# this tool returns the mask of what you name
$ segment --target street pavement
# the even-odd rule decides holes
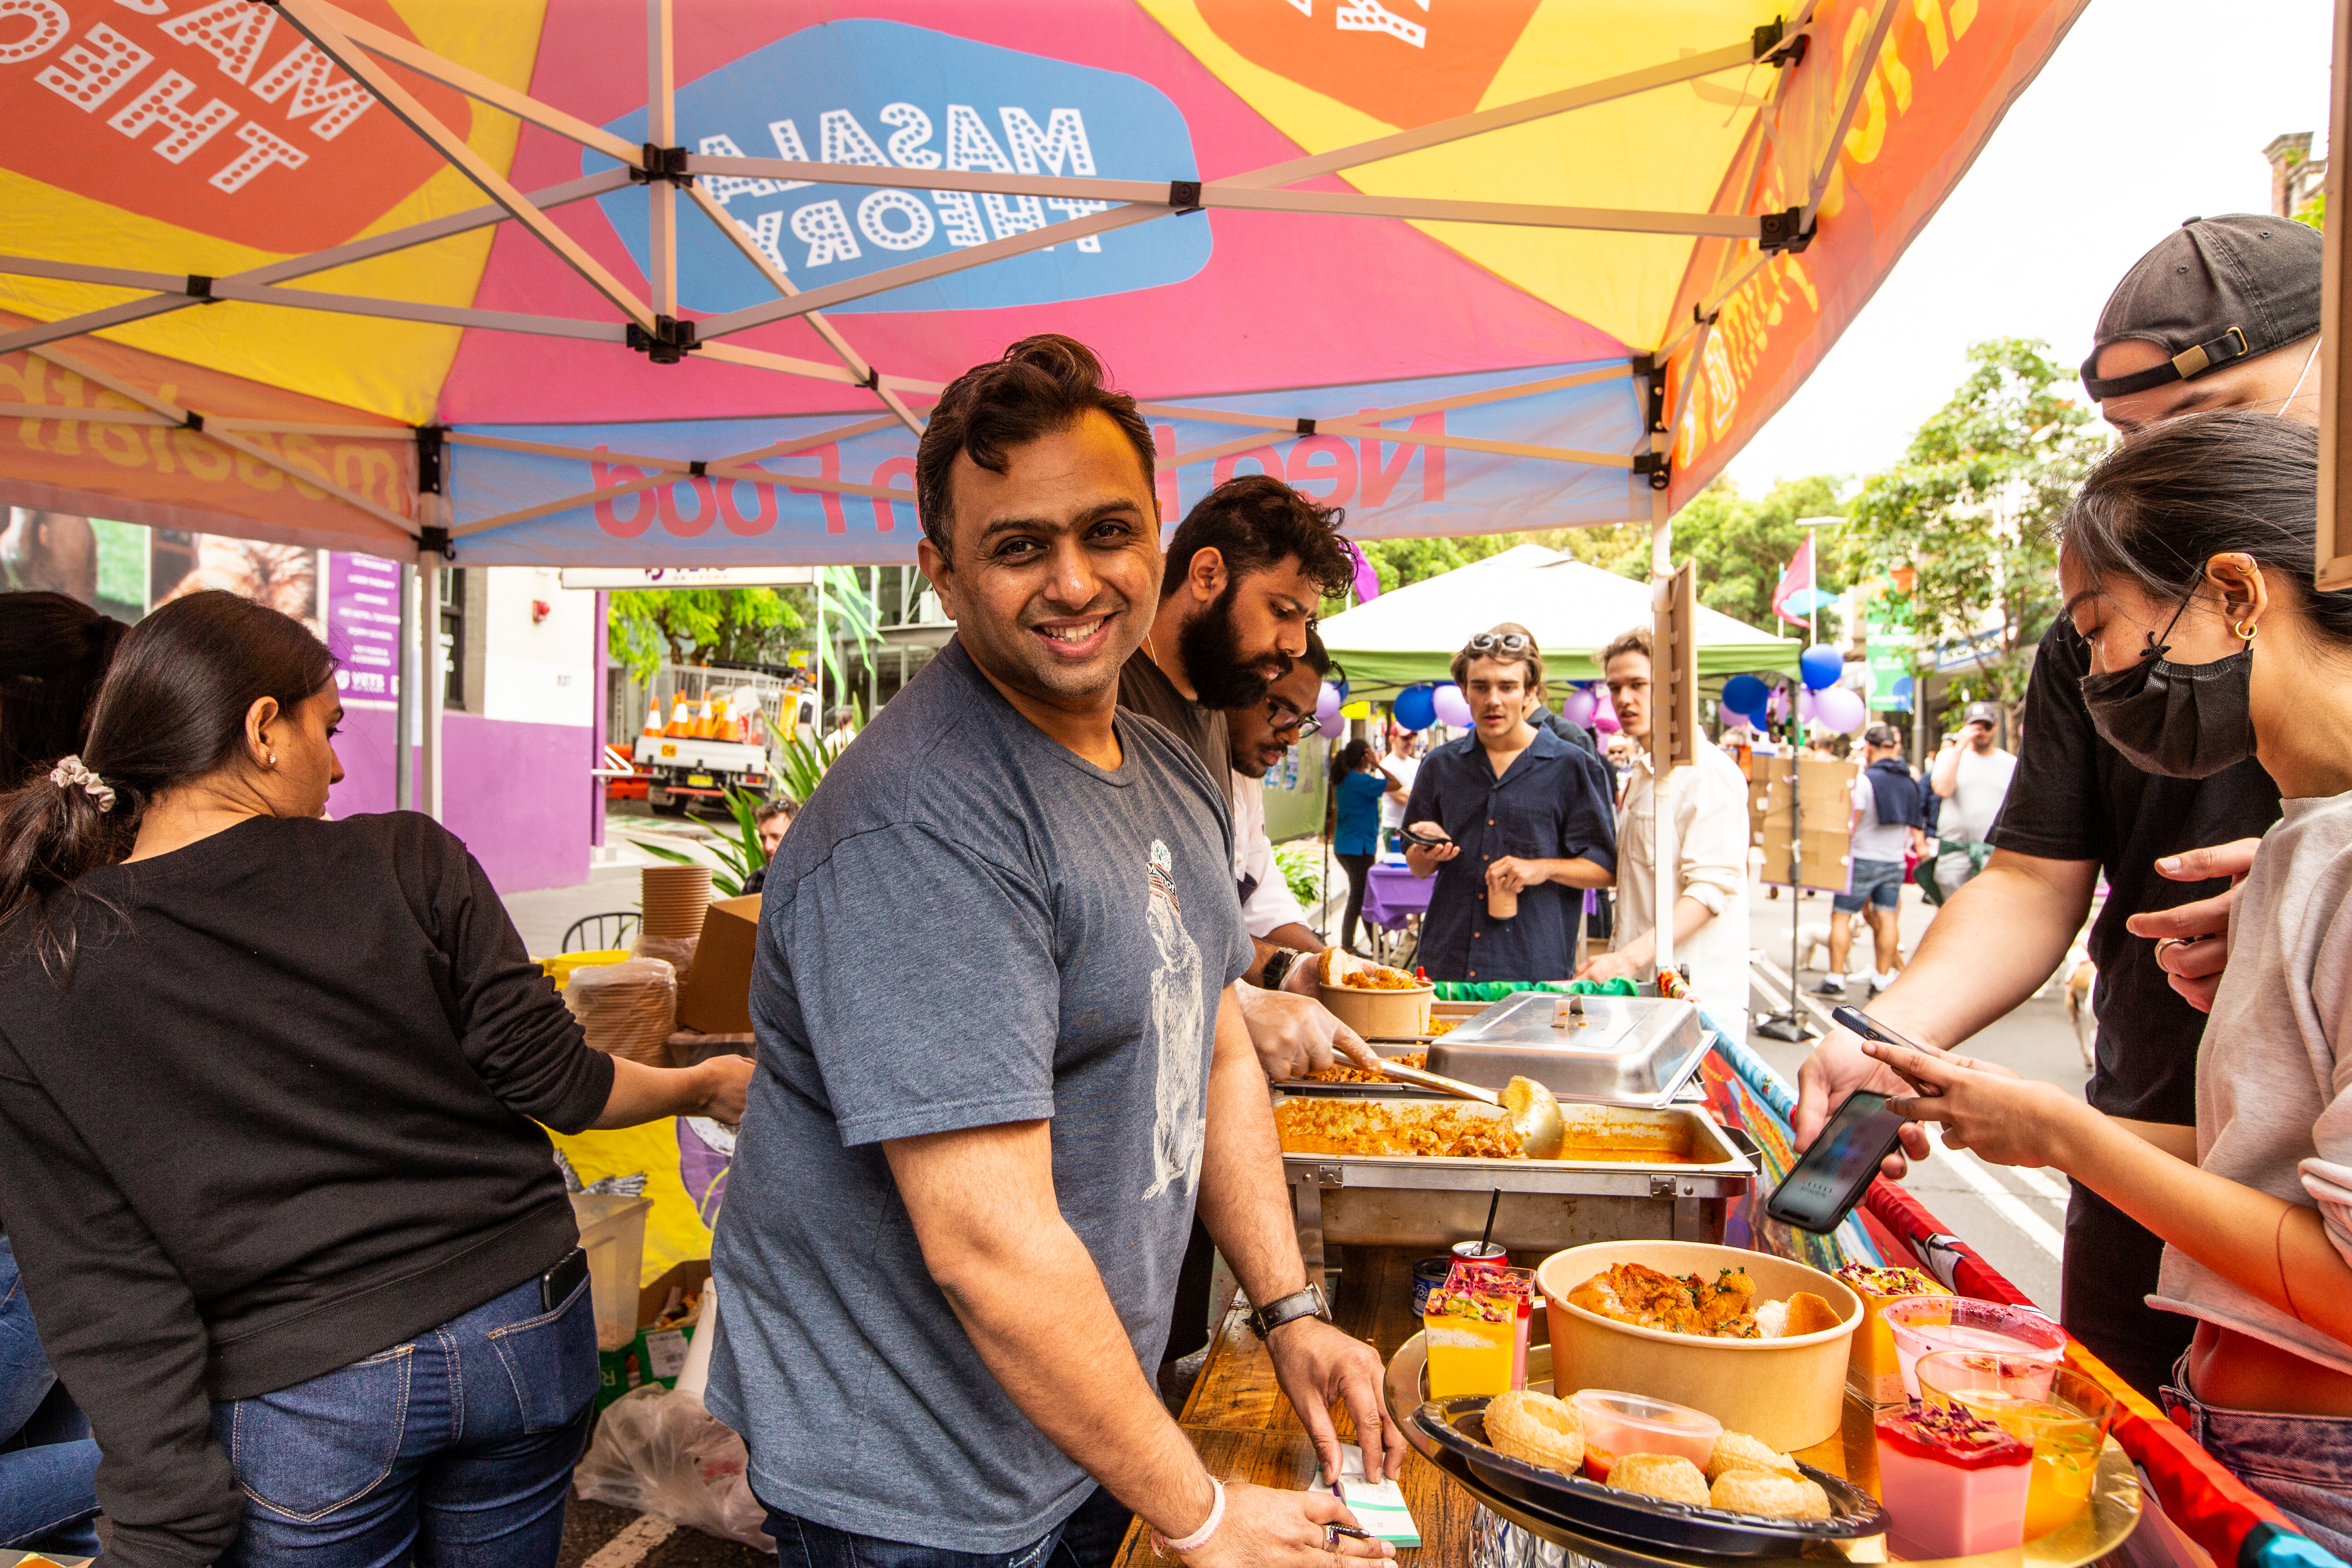
[[[1915,1167],[1905,1184],[1944,1224],[2042,1307],[2054,1313],[2059,1304],[2059,1265],[2069,1183],[2060,1172],[1993,1166],[1965,1152],[1938,1149],[1931,1159]],[[1965,1044],[1967,1053],[2057,1085],[2081,1099],[2087,1075],[2058,981]],[[1792,1084],[1814,1041],[1793,1045],[1754,1034],[1754,1024],[1788,1005],[1785,979],[1790,955],[1791,904],[1787,889],[1771,898],[1761,885],[1750,883],[1751,1047]],[[1915,886],[1905,886],[1897,922],[1906,953],[1915,951],[1935,913]],[[1801,1003],[1810,1029],[1823,1032],[1838,998],[1810,994],[1823,975],[1810,968],[1800,974]],[[1798,926],[1829,926],[1831,898],[1823,892],[1795,900]],[[1870,942],[1865,931],[1858,931],[1851,971],[1861,974],[1869,969]],[[1867,1012],[1867,985],[1854,985],[1846,1001]]]

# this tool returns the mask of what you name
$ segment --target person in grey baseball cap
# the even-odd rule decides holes
[[[2093,349],[2082,366],[2082,383],[2106,419],[2126,440],[2157,421],[2200,410],[2231,406],[2270,407],[2282,416],[2315,424],[2318,417],[2323,239],[2318,231],[2287,218],[2242,214],[2189,220],[2147,252],[2120,281],[2100,316]]]
[[[2096,969],[2097,1059],[2085,1096],[2097,1110],[2150,1125],[2153,1139],[2177,1138],[2194,1124],[2196,1054],[2223,955],[2231,878],[2248,869],[2258,837],[2281,816],[2276,786],[2252,758],[2200,780],[2152,775],[2137,769],[2095,731],[2080,688],[2091,666],[2086,643],[2062,613],[2038,647],[2014,773],[1988,838],[1994,848],[1985,868],[1948,900],[1895,984],[1870,1004],[1873,1016],[1922,1042],[1953,1048],[2034,994],[2080,933],[2103,872],[2110,890],[2085,942]],[[2163,238],[2126,274],[2101,313],[2084,369],[2084,387],[2126,442],[2167,418],[2224,407],[2250,407],[2312,425],[2318,421],[2322,241],[2318,232],[2284,218],[2234,215],[2191,220]],[[2148,1309],[2162,1250],[2156,1237],[2100,1196],[2078,1185],[2069,1200],[2062,1270],[2062,1320],[2092,1351],[2148,1395],[2186,1375],[2174,1370],[2194,1327],[2189,1319]],[[1843,1028],[1832,1028],[1801,1068],[1796,1138],[1807,1146],[1847,1094],[1861,1087],[1902,1093]],[[1925,1136],[1909,1127],[1889,1173],[1927,1152]]]

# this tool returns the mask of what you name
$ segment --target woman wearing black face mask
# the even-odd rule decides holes
[[[1989,1064],[1875,1046],[1865,1047],[1926,1092],[1894,1103],[1904,1115],[1944,1122],[1946,1142],[1998,1163],[2058,1166],[2167,1241],[2156,1306],[2197,1320],[2196,1337],[2163,1392],[2168,1409],[2228,1466],[2337,1556],[2352,1555],[2352,595],[2314,589],[2317,442],[2313,428],[2236,410],[2174,421],[2112,455],[2091,475],[2063,528],[2062,574],[2067,613],[2091,649],[2083,694],[2099,732],[2143,771],[2200,778],[2254,755],[2284,795],[2284,819],[2266,837],[2231,915],[2229,958],[2200,1052],[2195,1130],[2117,1120]]]

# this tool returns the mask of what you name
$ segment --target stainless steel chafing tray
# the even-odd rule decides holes
[[[1545,992],[1522,992],[1494,1004],[1430,1045],[1429,1070],[1486,1088],[1501,1089],[1515,1076],[1524,1076],[1550,1088],[1559,1099],[1654,1109],[1670,1105],[1678,1089],[1696,1069],[1709,1042],[1696,1005],[1688,1000],[1612,996],[1570,997]]]
[[[1720,1240],[1730,1206],[1748,1191],[1757,1167],[1749,1151],[1700,1108],[1677,1105],[1661,1110],[1622,1110],[1617,1113],[1631,1120],[1673,1127],[1690,1150],[1689,1160],[1673,1163],[1591,1160],[1544,1161],[1287,1152],[1283,1156],[1301,1247],[1311,1273],[1320,1279],[1326,1244],[1418,1247],[1433,1252],[1480,1235],[1496,1193],[1493,1239],[1514,1252],[1544,1254],[1592,1241],[1625,1238]],[[1393,1093],[1357,1102],[1423,1110],[1427,1098]],[[1503,1114],[1474,1102],[1452,1101],[1467,1114]],[[1290,1096],[1276,1089],[1276,1110]]]

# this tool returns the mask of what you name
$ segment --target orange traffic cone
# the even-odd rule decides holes
[[[675,700],[671,717],[664,731],[666,736],[673,739],[688,737],[691,732],[691,721],[688,700],[680,694]]]

